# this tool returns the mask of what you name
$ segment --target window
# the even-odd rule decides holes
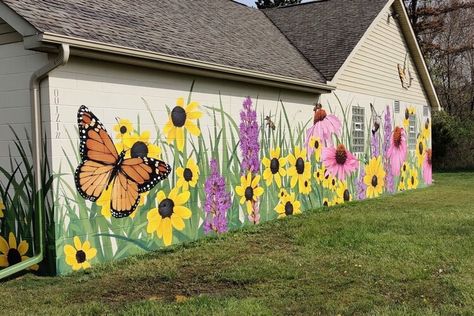
[[[416,141],[417,143],[416,136],[416,115],[410,115],[409,119],[408,136],[408,141],[409,149],[411,150],[415,150],[416,148]]]
[[[400,101],[396,100],[394,102],[394,112],[396,113],[400,113]]]
[[[430,113],[430,109],[429,106],[424,106],[423,109],[423,115],[424,117],[428,117]]]
[[[355,153],[363,153],[365,145],[365,107],[353,106],[352,109],[352,151]]]

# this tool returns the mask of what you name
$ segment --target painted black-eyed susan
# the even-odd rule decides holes
[[[311,183],[311,179],[306,179],[303,184],[302,188],[303,189],[299,192],[305,195],[309,195],[310,192],[311,194],[312,188]]]
[[[425,139],[422,134],[420,134],[417,139],[416,147],[415,149],[417,161],[417,165],[420,169],[421,168],[425,159],[426,151],[426,143]]]
[[[296,201],[295,193],[291,193],[291,194],[284,195],[286,196],[280,198],[280,202],[274,209],[278,214],[278,218],[281,218],[292,215],[301,214],[301,204],[297,199]]]
[[[401,174],[405,174],[405,176],[407,172],[409,168],[409,167],[407,163],[408,162],[404,162],[401,168]]]
[[[406,108],[404,116],[403,125],[406,131],[407,129],[408,131],[409,124],[409,120],[411,116],[415,115],[416,111],[414,107],[412,106],[410,106]]]
[[[124,140],[128,138],[133,132],[133,125],[131,121],[127,119],[119,119],[116,125],[114,125],[113,129],[116,134],[116,139]]]
[[[182,188],[184,191],[189,190],[189,187],[196,187],[196,185],[198,181],[200,172],[198,166],[195,161],[191,158],[189,158],[184,169],[183,167],[178,167],[176,170],[176,174],[178,178],[177,183],[177,187]]]
[[[308,154],[310,155],[314,154],[314,156],[317,162],[319,162],[321,159],[322,148],[323,148],[320,138],[315,136],[311,136],[308,143]]]
[[[253,211],[253,205],[264,192],[264,188],[259,186],[260,179],[259,175],[252,177],[252,173],[248,172],[247,176],[241,176],[241,185],[236,187],[236,191],[237,195],[241,197],[240,204],[246,204],[246,209],[249,215],[251,215]]]
[[[122,144],[119,143],[115,146],[123,146],[122,150],[126,151],[125,158],[139,158],[148,157],[152,158],[159,159],[161,154],[161,148],[150,141],[150,131],[145,131],[140,134],[134,133],[129,136]]]
[[[2,218],[6,215],[4,213],[6,209],[4,202],[1,199],[0,201],[0,218]]]
[[[185,142],[185,129],[191,134],[195,136],[199,136],[201,132],[199,128],[193,121],[198,119],[202,117],[202,112],[198,111],[199,104],[195,101],[191,101],[185,108],[185,102],[183,98],[179,98],[176,103],[176,106],[172,109],[170,114],[169,119],[163,130],[163,131],[167,138],[168,143],[173,143],[171,142],[176,141],[176,146],[179,151],[183,151]]]
[[[170,192],[167,197],[163,190],[157,194],[156,199],[158,207],[153,209],[148,212],[147,217],[148,222],[147,231],[150,234],[156,233],[158,238],[162,239],[165,246],[172,245],[173,229],[181,231],[185,228],[185,219],[189,219],[192,215],[191,210],[185,206],[190,197],[190,191],[179,192],[179,188],[175,187]]]
[[[270,186],[274,180],[278,187],[280,188],[282,183],[282,179],[286,174],[285,166],[287,160],[285,157],[281,157],[281,152],[280,147],[270,150],[270,158],[264,157],[262,160],[262,164],[264,165],[265,169],[263,173],[263,178],[266,182],[266,186]]]
[[[382,159],[379,155],[379,157],[375,157],[370,160],[368,165],[366,165],[365,171],[364,182],[367,187],[366,194],[368,198],[376,197],[382,194],[384,188],[385,182],[385,176],[386,174],[383,168]]]
[[[65,260],[68,265],[75,271],[82,269],[87,269],[91,267],[90,261],[96,256],[97,250],[91,246],[90,242],[87,240],[82,243],[79,237],[75,236],[73,239],[73,245],[68,244],[64,246],[64,252],[66,257]]]
[[[287,171],[287,176],[291,177],[290,184],[291,188],[294,188],[298,182],[299,193],[304,191],[304,185],[305,181],[311,179],[311,163],[306,160],[306,150],[296,146],[294,150],[294,154],[289,154],[287,158],[288,162],[290,166]]]
[[[286,189],[282,188],[281,188],[279,192],[279,197],[280,199],[285,196],[289,194]]]
[[[417,189],[419,184],[418,175],[418,171],[416,168],[412,167],[411,167],[407,177],[407,188],[408,190]]]
[[[9,234],[8,242],[0,235],[0,268],[8,267],[29,259],[26,255],[29,249],[29,245],[27,241],[23,240],[18,244],[14,234],[11,231]],[[39,265],[35,264],[28,269],[35,271],[39,269]]]
[[[343,181],[340,181],[337,187],[336,191],[336,195],[338,203],[338,204],[342,204],[349,201],[352,201],[352,194],[351,194],[347,185],[347,182]]]
[[[322,202],[322,204],[324,207],[328,207],[330,206],[330,202],[328,198],[324,198]]]

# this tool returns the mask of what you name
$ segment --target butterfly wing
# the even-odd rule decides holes
[[[85,106],[81,106],[78,112],[78,122],[80,141],[80,153],[82,160],[75,173],[75,182],[79,193],[86,199],[95,202],[110,183],[114,168],[117,163],[119,157],[112,140],[105,129],[103,125],[93,113]]]
[[[111,197],[111,212],[114,217],[119,218],[127,217],[135,211],[140,201],[140,195],[138,194],[151,190],[158,182],[167,178],[172,168],[163,161],[145,157],[125,159],[122,163],[118,172],[112,183],[113,187]]]

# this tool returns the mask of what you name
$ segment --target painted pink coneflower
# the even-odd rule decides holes
[[[392,134],[390,145],[387,155],[390,160],[392,174],[397,177],[400,173],[400,170],[405,160],[407,153],[407,147],[405,130],[397,126],[394,130]]]
[[[355,156],[347,150],[343,144],[339,144],[336,148],[332,147],[326,148],[323,149],[322,157],[323,163],[326,167],[330,174],[337,176],[340,180],[344,181],[347,176],[354,171],[359,167],[359,163]]]
[[[313,145],[309,143],[311,137],[317,137],[328,146],[332,145],[332,135],[335,134],[339,137],[341,133],[342,125],[339,119],[335,115],[331,114],[327,114],[320,104],[317,104],[314,109],[314,113],[313,126],[307,130],[305,145],[308,153],[311,152],[311,145]]]
[[[426,152],[426,153],[423,165],[423,177],[426,184],[431,184],[432,182],[432,149],[428,149]]]

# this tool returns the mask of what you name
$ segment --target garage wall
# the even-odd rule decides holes
[[[347,128],[350,117],[346,117],[347,97],[341,106],[333,104],[333,96],[322,99],[327,119],[314,124],[314,105],[319,96],[311,94],[226,81],[77,58],[73,58],[66,66],[55,71],[49,79],[51,137],[53,170],[57,174],[56,205],[57,267],[59,274],[87,268],[91,265],[161,248],[265,221],[297,214],[309,209],[338,204],[358,198],[358,180],[365,167],[365,160],[353,158],[346,174],[339,177],[334,168],[324,169],[324,164],[329,162],[322,153],[334,151],[338,143],[343,143],[350,152],[350,133]],[[148,158],[160,159],[170,165],[172,171],[166,179],[153,185],[149,193],[141,193],[137,209],[130,214],[112,212],[111,202],[114,183],[103,187],[99,200],[92,202],[80,195],[74,180],[74,173],[83,160],[79,155],[79,132],[77,128],[77,113],[81,105],[85,105],[100,120],[112,139],[118,152],[124,151],[125,158],[142,157],[144,149]],[[321,122],[327,123],[329,119],[339,121],[342,125],[320,141],[317,148],[311,134],[316,134]],[[186,110],[185,133],[181,134],[175,115],[181,108]],[[384,188],[380,194],[394,192]],[[79,167],[79,173],[89,172]]]

